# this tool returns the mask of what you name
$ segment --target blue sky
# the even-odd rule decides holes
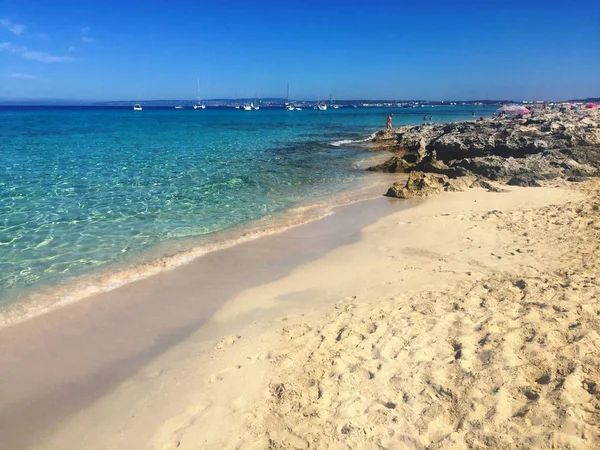
[[[314,99],[334,97],[340,99],[482,99],[486,98],[549,99],[600,96],[600,1],[515,1],[511,0],[445,1],[315,1],[229,0],[215,1],[11,0],[0,0],[0,99],[37,98],[109,100],[180,99],[196,97],[196,78],[200,78],[202,98],[245,96],[284,96],[288,80],[292,98]]]

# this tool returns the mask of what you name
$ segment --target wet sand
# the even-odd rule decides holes
[[[145,364],[205,325],[223,304],[243,290],[284,277],[296,266],[318,258],[334,248],[357,241],[362,228],[385,215],[406,207],[404,203],[381,198],[340,208],[334,215],[284,232],[211,253],[177,269],[126,285],[116,290],[91,297],[21,323],[0,330],[0,447],[14,449],[37,447],[54,428],[134,374]],[[207,330],[207,336],[218,337],[221,330],[214,328]]]

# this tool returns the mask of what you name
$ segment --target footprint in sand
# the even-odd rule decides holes
[[[239,335],[232,335],[223,338],[213,346],[214,351],[215,350],[220,350],[231,346],[235,344],[242,337]]]
[[[173,450],[180,447],[186,431],[206,412],[207,412],[212,405],[210,402],[201,402],[192,406],[185,412],[166,421],[159,430],[155,438],[155,448],[162,450]]]
[[[237,366],[224,369],[216,373],[211,375],[207,378],[207,382],[208,384],[212,384],[223,380],[227,375],[228,374],[239,369],[241,369],[242,365],[237,365]]]

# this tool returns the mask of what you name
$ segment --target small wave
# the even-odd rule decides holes
[[[358,140],[344,139],[346,140],[341,140],[330,142],[330,145],[336,146],[349,145],[347,144],[358,143],[363,142],[363,140]]]
[[[339,146],[355,144],[360,144],[371,141],[376,136],[377,132],[373,132],[373,133],[368,136],[368,137],[361,139],[345,139],[341,140],[333,141],[329,143],[330,145],[339,147]]]
[[[269,235],[280,233],[294,227],[326,217],[334,213],[335,208],[357,202],[380,197],[382,187],[371,178],[370,182],[365,181],[352,189],[335,195],[313,200],[312,202],[289,209],[280,215],[264,217],[234,229],[218,232],[208,241],[188,241],[184,250],[180,247],[171,247],[167,242],[153,254],[136,263],[132,261],[120,267],[110,267],[98,273],[88,274],[65,282],[59,285],[27,294],[0,309],[0,328],[17,324],[94,295],[114,290],[125,285],[187,264],[208,253],[225,249]]]

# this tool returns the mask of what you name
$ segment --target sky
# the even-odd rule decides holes
[[[285,97],[288,81],[291,99],[392,99],[461,100],[477,99],[554,100],[600,96],[600,0],[563,1],[511,0],[446,1],[286,0],[181,0],[175,1],[143,0],[0,0],[0,99],[60,99],[106,101],[114,100],[195,99],[199,78],[201,98]]]

